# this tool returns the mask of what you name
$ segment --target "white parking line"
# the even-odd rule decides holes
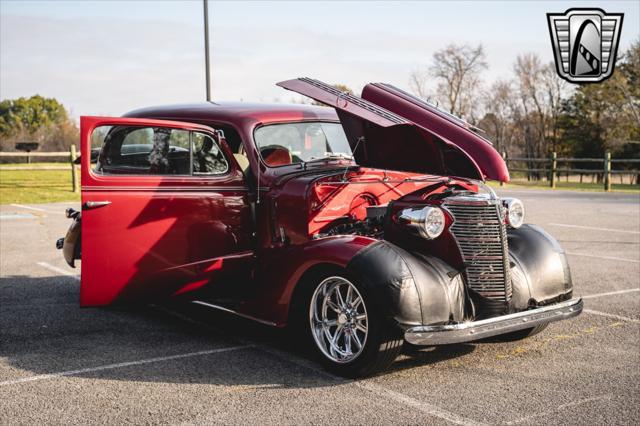
[[[640,260],[636,260],[632,259],[616,257],[608,256],[602,256],[586,254],[570,252],[566,252],[566,254],[573,256],[578,256],[596,258],[608,260],[612,260],[628,262],[633,263],[640,263]]]
[[[454,424],[461,425],[482,425],[483,423],[477,422],[460,416],[454,413],[447,411],[436,406],[413,398],[406,395],[383,387],[371,382],[354,382],[355,385],[359,387],[370,391],[375,394],[381,395],[419,411],[425,414],[442,419]]]
[[[64,211],[56,210],[50,210],[19,204],[18,204],[13,203],[9,205],[16,207],[35,211],[43,212],[51,214],[65,214],[65,212]]]
[[[55,266],[45,262],[37,262],[38,265],[51,271],[68,276],[69,276],[77,280],[80,280],[80,276],[75,274],[72,272]]]
[[[640,234],[640,231],[635,231],[616,229],[585,226],[568,224],[552,223],[547,223],[550,225],[564,227],[576,228],[581,229],[585,229],[601,231],[614,232],[634,234]]]
[[[39,208],[32,207],[24,205],[18,204],[13,204],[13,203],[9,205],[16,207],[30,210],[44,212],[48,212],[47,210]]]
[[[254,348],[261,351],[272,355],[284,361],[304,368],[313,371],[319,375],[339,383],[346,384],[351,384],[375,394],[402,404],[430,416],[439,418],[458,425],[481,425],[482,423],[465,418],[454,413],[440,408],[432,404],[422,401],[416,399],[406,395],[383,387],[368,380],[351,381],[332,374],[320,368],[318,368],[316,364],[291,354],[271,347],[263,344],[257,344],[239,339],[235,339],[241,343],[250,345]],[[187,322],[209,328],[219,333],[219,330],[202,321],[195,320],[182,314],[166,308],[158,306],[153,306],[166,313]]]
[[[394,401],[419,411],[427,415],[445,420],[451,423],[461,425],[482,425],[479,422],[468,419],[429,403],[421,401],[406,395],[383,387],[375,383],[368,379],[353,381],[336,376],[318,367],[313,363],[286,352],[264,345],[256,345],[255,348],[295,365],[305,368],[325,377],[337,382],[347,384],[352,384],[360,388],[368,391],[374,394]]]
[[[30,213],[0,213],[0,220],[13,220],[30,219],[34,219],[38,217]]]
[[[126,367],[161,362],[173,360],[213,354],[250,348],[252,345],[243,345],[203,351],[193,352],[169,356],[152,358],[134,361],[111,364],[87,368],[33,376],[0,382],[0,386],[3,386],[35,381],[47,380],[66,376],[77,375],[92,372]]]
[[[607,394],[605,395],[582,399],[574,401],[560,405],[554,409],[541,412],[520,418],[506,423],[508,425],[516,424],[525,422],[535,418],[546,416],[565,409],[571,407],[605,399],[610,399],[611,395]]]
[[[635,288],[633,289],[621,290],[596,294],[581,296],[584,299],[588,299],[601,297],[606,296],[616,295],[640,291],[640,288]]]
[[[608,313],[589,309],[583,309],[583,312],[586,313],[601,316],[619,320],[624,321],[631,322],[640,323],[640,320],[623,316]]]

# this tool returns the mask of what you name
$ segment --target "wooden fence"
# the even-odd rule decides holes
[[[603,158],[559,158],[555,152],[548,158],[535,158],[509,157],[502,153],[510,172],[526,172],[528,179],[539,179],[544,176],[548,181],[551,188],[555,188],[560,175],[579,174],[581,184],[583,175],[594,175],[598,177],[598,181],[602,181],[605,191],[611,191],[612,175],[630,175],[632,184],[634,175],[636,184],[640,183],[640,170],[636,167],[632,169],[614,169],[613,165],[624,164],[640,164],[640,159],[612,159],[609,151]],[[72,145],[68,152],[0,152],[0,157],[26,157],[28,164],[34,158],[55,158],[66,157],[69,161],[67,166],[22,167],[2,166],[0,170],[70,170],[71,185],[73,192],[79,192],[78,173],[78,167],[75,163],[77,156],[76,146]],[[571,168],[570,165],[575,164],[581,165],[586,164],[596,164],[601,163],[600,168]],[[513,167],[514,163],[524,164],[524,166]],[[565,166],[559,168],[559,164]]]
[[[611,159],[611,152],[606,152],[603,158],[563,158],[557,157],[557,153],[553,152],[549,158],[537,158],[509,157],[502,153],[510,172],[527,172],[527,178],[538,180],[542,177],[546,177],[550,187],[555,188],[560,175],[566,175],[568,180],[569,175],[579,175],[581,184],[584,175],[596,176],[598,182],[602,182],[605,191],[611,191],[612,175],[630,175],[630,185],[635,178],[635,184],[639,184],[640,171],[635,165],[640,163],[640,159]],[[633,168],[613,168],[617,165],[633,165]],[[592,164],[598,168],[585,168]],[[514,167],[514,163],[520,163],[520,166]]]
[[[71,145],[68,152],[63,151],[61,152],[0,152],[0,158],[15,157],[26,157],[29,165],[31,162],[31,158],[68,158],[68,165],[37,167],[39,166],[28,166],[24,167],[20,166],[1,166],[0,170],[29,170],[33,171],[44,170],[70,170],[71,186],[74,193],[79,193],[78,171],[78,167],[75,163],[77,156],[76,145]]]

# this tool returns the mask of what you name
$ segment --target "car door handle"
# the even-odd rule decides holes
[[[111,204],[111,201],[88,201],[83,204],[83,208],[85,209],[89,209],[101,207]]]

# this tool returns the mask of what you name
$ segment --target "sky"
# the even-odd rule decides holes
[[[214,100],[272,102],[290,102],[297,95],[275,86],[276,82],[302,76],[312,77],[331,83],[342,83],[358,91],[368,82],[381,81],[408,89],[410,72],[428,67],[434,52],[450,44],[482,44],[486,51],[489,68],[482,77],[486,83],[511,76],[514,61],[519,53],[535,52],[545,62],[554,61],[546,19],[547,12],[562,12],[571,7],[599,7],[608,12],[624,12],[624,19],[619,50],[623,50],[640,37],[640,1],[562,2],[466,1],[401,1],[397,2],[339,1],[274,2],[268,1],[209,1],[209,12],[212,95]],[[0,100],[38,94],[60,100],[76,119],[82,115],[118,116],[132,109],[152,105],[204,101],[205,95],[203,5],[201,0],[186,1],[72,1],[0,0]]]

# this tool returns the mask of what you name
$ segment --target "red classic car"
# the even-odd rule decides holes
[[[316,80],[303,78],[278,83],[328,106],[211,103],[144,108],[119,117],[81,117],[81,145],[81,155],[82,212],[67,211],[74,220],[66,237],[57,242],[70,266],[82,256],[80,304],[86,306],[178,299],[224,310],[277,327],[289,326],[302,333],[331,370],[347,376],[367,375],[387,367],[400,352],[404,342],[426,346],[475,341],[488,338],[520,339],[544,329],[548,323],[580,314],[583,300],[572,296],[572,283],[566,256],[556,241],[538,226],[524,224],[524,206],[517,198],[498,198],[484,180],[509,181],[506,165],[496,150],[467,123],[388,84],[368,84],[359,98]]]

